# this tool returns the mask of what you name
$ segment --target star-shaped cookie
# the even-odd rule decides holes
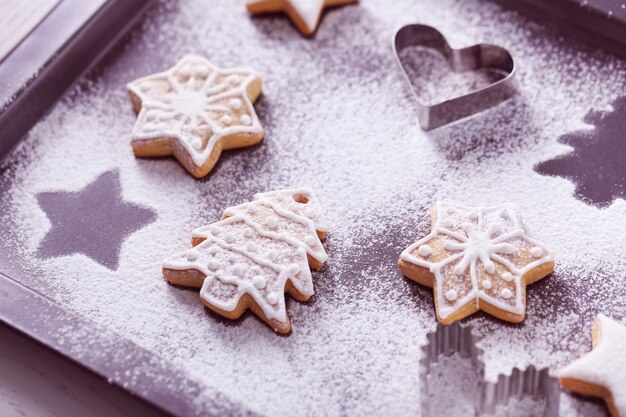
[[[264,132],[252,104],[261,93],[262,83],[260,76],[250,69],[219,69],[200,56],[188,55],[167,71],[140,78],[127,85],[132,104],[138,115],[132,134],[132,148],[137,157],[156,157],[173,155],[193,176],[200,178],[208,174],[217,162],[222,150],[249,146],[259,143],[263,138]]]
[[[325,7],[337,6],[349,4],[358,2],[355,0],[248,0],[247,5],[248,11],[253,14],[283,12],[287,14],[293,23],[302,34],[306,36],[310,36],[314,34],[319,24],[322,12]]]
[[[560,371],[559,375],[561,384],[565,388],[581,394],[602,398],[606,403],[612,417],[626,417],[626,327],[611,319],[601,314],[595,320],[592,331],[592,338],[593,350],[587,354]]]
[[[546,247],[528,236],[517,209],[513,204],[506,204],[490,207],[473,207],[438,201],[433,212],[431,233],[407,248],[401,255],[398,265],[404,275],[421,284],[433,288],[435,304],[438,320],[445,324],[459,320],[481,310],[507,321],[517,323],[525,318],[525,287],[551,273],[554,268],[554,262]]]

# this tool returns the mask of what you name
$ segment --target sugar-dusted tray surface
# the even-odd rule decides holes
[[[556,273],[529,288],[525,323],[513,326],[479,313],[467,320],[483,335],[488,378],[531,363],[556,370],[590,349],[590,328],[595,315],[601,312],[622,321],[626,319],[625,290],[626,202],[620,199],[602,210],[573,197],[574,185],[566,179],[539,175],[533,168],[539,163],[571,150],[557,141],[562,134],[591,127],[581,121],[589,110],[607,110],[614,99],[626,93],[626,62],[568,40],[499,6],[483,1],[443,2],[370,0],[328,12],[315,38],[303,39],[283,16],[250,18],[240,0],[162,2],[116,52],[68,94],[33,130],[2,168],[0,210],[3,226],[0,247],[11,258],[1,267],[26,285],[185,369],[190,378],[217,389],[262,415],[419,415],[418,363],[420,342],[436,323],[431,291],[402,278],[395,264],[401,250],[429,231],[431,206],[439,198],[471,204],[518,203],[531,234],[552,248],[556,261]],[[224,208],[249,200],[255,192],[307,184],[315,188],[329,218],[330,232],[325,245],[330,258],[321,272],[313,274],[317,293],[309,303],[287,302],[294,332],[281,338],[251,314],[234,323],[219,318],[202,307],[197,292],[166,285],[160,270],[161,259],[189,247],[191,229],[216,221]],[[267,135],[261,146],[225,153],[212,174],[200,182],[190,177],[175,160],[139,160],[132,155],[128,139],[135,119],[125,88],[127,81],[170,67],[184,53],[200,53],[219,66],[250,66],[262,74],[265,88],[256,108]],[[472,119],[428,133],[419,128],[412,100],[390,52],[393,28],[411,20],[436,25],[458,47],[485,41],[509,47],[519,65],[520,95]],[[124,199],[156,211],[156,220],[124,240],[117,270],[110,270],[81,254],[43,259],[36,253],[51,224],[34,197],[43,191],[79,191],[106,171],[119,169]],[[605,415],[601,404],[562,394],[561,409],[564,417]],[[196,406],[202,409],[201,393]]]

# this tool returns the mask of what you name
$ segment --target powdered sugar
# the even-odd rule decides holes
[[[603,211],[572,198],[573,185],[565,179],[541,176],[532,169],[539,162],[569,150],[556,141],[561,134],[585,127],[581,120],[592,107],[602,108],[625,92],[626,63],[565,40],[491,3],[446,1],[436,7],[425,2],[369,0],[328,13],[313,40],[303,39],[283,16],[250,19],[242,2],[214,1],[209,11],[203,1],[188,0],[179,3],[163,2],[126,45],[57,105],[6,163],[1,182],[7,190],[0,200],[5,245],[13,260],[5,269],[30,271],[20,276],[24,283],[183,368],[194,378],[267,415],[419,415],[419,342],[436,323],[431,292],[403,278],[395,265],[400,251],[430,230],[430,211],[436,199],[450,199],[470,205],[518,204],[530,233],[551,248],[556,264],[555,274],[528,288],[526,321],[516,327],[480,314],[469,320],[483,335],[488,378],[531,363],[556,370],[590,349],[589,327],[598,311],[620,320],[626,315],[623,299],[626,202],[619,200]],[[232,324],[209,313],[197,302],[198,293],[169,286],[162,278],[159,265],[165,256],[187,249],[190,230],[217,221],[223,208],[245,202],[256,192],[307,184],[315,189],[327,215],[330,234],[324,245],[330,257],[321,272],[312,274],[317,294],[307,303],[287,302],[294,333],[281,338],[252,315]],[[199,53],[220,67],[251,66],[263,74],[264,94],[254,105],[267,137],[260,146],[224,154],[212,173],[201,182],[192,178],[173,160],[135,160],[129,144],[134,117],[124,86],[128,81],[173,65],[185,53]],[[413,20],[436,26],[457,47],[484,41],[509,47],[518,63],[521,92],[511,100],[468,120],[426,134],[419,128],[413,105],[393,58],[390,44],[394,26]],[[117,271],[110,271],[82,255],[40,260],[34,254],[50,225],[33,195],[43,191],[78,191],[107,170],[119,167],[124,199],[155,210],[158,220],[126,238]],[[601,408],[563,394],[563,416],[600,416]]]

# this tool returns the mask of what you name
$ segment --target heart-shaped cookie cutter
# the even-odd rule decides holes
[[[500,374],[494,384],[484,379],[485,365],[482,359],[483,350],[477,345],[481,338],[474,333],[471,326],[465,326],[455,322],[450,325],[437,324],[437,329],[427,334],[426,343],[421,347],[422,355],[420,362],[420,384],[422,417],[437,417],[445,414],[445,410],[430,410],[437,404],[431,404],[431,398],[427,397],[429,380],[432,367],[439,362],[440,357],[449,357],[455,353],[471,363],[481,381],[474,387],[458,387],[463,390],[474,389],[475,399],[473,406],[475,416],[485,416],[493,413],[499,405],[505,407],[513,400],[522,400],[526,398],[543,401],[543,409],[535,417],[559,417],[559,385],[558,380],[550,375],[548,369],[538,369],[531,365],[523,371],[514,367],[510,375]]]
[[[430,130],[447,124],[485,110],[509,98],[517,92],[517,85],[514,79],[516,68],[512,55],[505,48],[495,45],[483,43],[460,49],[451,48],[443,34],[431,26],[420,24],[409,24],[399,28],[394,35],[393,48],[396,60],[413,93],[418,105],[418,117],[423,130]],[[415,88],[400,58],[401,51],[406,48],[416,46],[425,47],[437,51],[442,54],[454,72],[463,72],[484,69],[493,69],[501,71],[506,74],[503,78],[484,87],[463,95],[430,105],[422,103]]]

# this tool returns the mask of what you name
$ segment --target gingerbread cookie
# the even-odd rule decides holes
[[[595,320],[592,331],[592,342],[593,350],[587,354],[560,371],[559,375],[561,384],[565,388],[580,394],[602,398],[606,403],[612,417],[626,417],[626,327],[611,319],[601,314]]]
[[[252,104],[261,93],[262,83],[260,76],[253,71],[246,69],[219,69],[200,56],[188,55],[169,70],[137,79],[127,85],[132,104],[138,115],[132,134],[132,148],[137,157],[156,157],[173,155],[194,177],[201,178],[211,171],[223,150],[249,146],[259,143],[263,138],[264,132]]]
[[[308,301],[314,292],[310,267],[319,270],[328,258],[321,242],[325,238],[327,231],[318,201],[313,191],[309,187],[258,194],[254,196],[254,200],[225,210],[222,220],[192,232],[192,249],[169,258],[163,264],[163,276],[172,284],[200,288],[201,301],[209,308],[222,316],[232,319],[240,317],[246,309],[250,309],[275,330],[280,333],[289,333],[291,326],[286,310],[284,292],[299,301]]]
[[[349,4],[358,2],[356,0],[248,0],[247,5],[248,11],[253,14],[282,12],[286,13],[299,31],[306,36],[310,36],[314,34],[319,24],[322,12],[325,7],[337,6]]]
[[[438,320],[445,324],[459,320],[481,310],[507,321],[517,323],[523,320],[525,313],[525,287],[551,273],[554,268],[554,262],[546,247],[529,237],[526,232],[517,208],[510,203],[492,207],[472,207],[439,201],[433,211],[431,233],[407,248],[401,255],[398,265],[404,275],[421,284],[433,288],[435,304]]]

